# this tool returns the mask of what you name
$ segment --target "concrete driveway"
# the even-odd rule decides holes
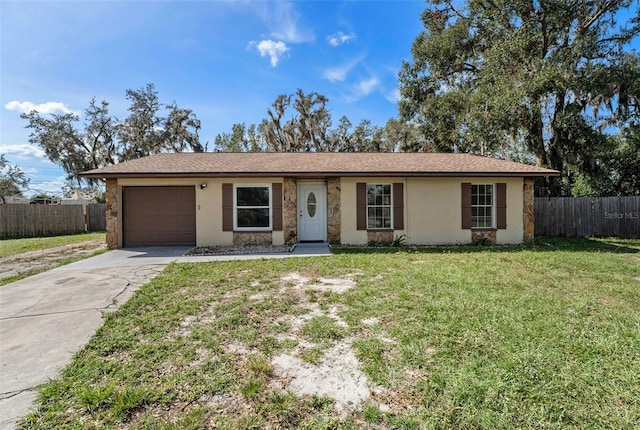
[[[16,428],[16,422],[28,412],[36,396],[35,388],[57,375],[102,324],[104,314],[115,310],[130,298],[134,291],[154,278],[169,262],[196,262],[237,259],[280,258],[295,256],[316,256],[330,254],[326,243],[297,246],[293,253],[277,254],[196,257],[183,257],[189,247],[140,248],[116,250],[70,264],[0,287],[0,430]]]

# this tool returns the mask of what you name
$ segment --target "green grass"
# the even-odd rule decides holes
[[[0,240],[0,257],[4,257],[30,251],[42,250],[54,247],[103,238],[105,234],[104,232],[98,232],[96,233],[90,233],[71,235],[33,238],[13,239],[4,239]]]
[[[328,316],[323,315],[314,317],[307,321],[302,328],[302,335],[307,337],[312,341],[316,343],[329,342],[343,338],[346,333],[344,328],[339,326],[336,320]]]
[[[340,428],[477,429],[636,428],[640,418],[640,240],[540,239],[532,246],[500,247],[402,248],[367,250],[341,249],[332,257],[171,265],[116,312],[107,316],[105,324],[60,376],[41,387],[36,410],[24,419],[24,428]],[[271,360],[282,353],[299,354],[307,366],[320,361],[327,342],[349,341],[377,394],[344,417],[335,412],[331,398],[300,395],[282,386]],[[293,271],[311,279],[350,276],[358,285],[342,294],[304,292],[280,280]],[[348,327],[337,324],[337,319],[316,315],[300,322],[297,337],[304,346],[284,335],[292,331],[296,320],[308,313],[312,305],[318,310],[333,308]]]

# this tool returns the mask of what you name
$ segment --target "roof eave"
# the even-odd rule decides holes
[[[276,176],[302,178],[335,177],[453,177],[536,177],[561,176],[558,171],[541,172],[498,172],[494,171],[472,172],[379,172],[337,172],[333,171],[321,172],[277,172],[272,172],[153,172],[121,172],[101,173],[97,172],[93,173],[88,172],[78,175],[84,178],[102,178],[106,179],[121,178],[154,178],[203,177],[219,178],[224,177],[271,177]]]

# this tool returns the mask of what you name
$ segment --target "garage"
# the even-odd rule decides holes
[[[129,187],[123,187],[122,196],[123,223],[122,227],[123,235],[123,246],[128,247],[180,245],[186,245],[195,246],[196,238],[195,187],[191,186],[162,186],[140,187],[133,186]]]

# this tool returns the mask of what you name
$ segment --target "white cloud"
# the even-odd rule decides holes
[[[46,158],[45,152],[40,148],[36,146],[29,144],[14,144],[6,145],[2,144],[4,145],[0,145],[0,153],[6,154],[10,156],[15,156],[23,158],[27,158],[44,159]]]
[[[336,67],[334,68],[330,68],[325,71],[323,76],[331,82],[333,83],[335,82],[344,81],[348,72],[351,69],[347,67]]]
[[[371,77],[371,78],[363,80],[356,84],[354,88],[354,93],[361,96],[365,96],[370,94],[379,84],[379,81],[377,77]]]
[[[39,173],[39,171],[36,167],[32,166],[28,166],[20,169],[25,172],[26,175],[30,176],[35,175]]]
[[[272,36],[280,40],[291,43],[299,43],[313,41],[315,37],[311,31],[301,29],[298,24],[301,14],[296,11],[292,2],[275,2],[268,4],[273,4],[274,8],[266,10],[263,18],[272,30]]]
[[[389,93],[385,94],[385,98],[391,103],[396,104],[400,101],[401,97],[400,90],[396,87],[394,90]]]
[[[344,65],[331,68],[325,70],[323,77],[333,83],[338,82],[344,81],[349,71],[364,59],[366,55],[363,55],[354,59],[348,63]]]
[[[354,33],[345,34],[342,32],[338,31],[337,33],[327,36],[327,38],[328,42],[331,46],[336,47],[347,42],[356,38],[356,34]]]
[[[367,79],[364,79],[355,84],[351,86],[350,90],[350,94],[345,98],[348,103],[354,102],[372,93],[380,84],[379,78],[373,76]]]
[[[35,110],[42,114],[63,113],[76,113],[67,107],[64,103],[60,102],[48,102],[37,104],[27,101],[21,102],[13,100],[5,104],[5,108],[9,110],[13,110],[18,111],[24,113],[28,113]]]
[[[47,193],[62,196],[62,188],[66,185],[67,181],[65,176],[59,176],[52,180],[37,182],[32,181],[29,187],[29,189],[25,194],[28,196],[32,196],[36,194],[43,193]]]
[[[261,56],[264,57],[268,55],[270,58],[270,63],[272,67],[276,67],[278,63],[289,50],[290,50],[283,41],[263,40],[259,42],[254,41],[250,42],[250,46],[255,46],[260,53]]]

